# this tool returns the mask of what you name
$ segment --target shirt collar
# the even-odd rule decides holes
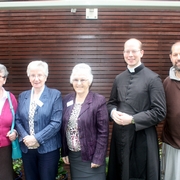
[[[139,62],[138,65],[134,66],[136,67],[131,68],[127,65],[128,70],[132,73],[136,71],[134,70],[139,66],[141,65],[141,62]]]
[[[171,67],[169,71],[169,75],[170,79],[178,81],[180,81],[180,79],[176,77],[176,73],[175,75],[176,71],[174,67]]]
[[[2,98],[7,99],[7,91],[5,91],[5,90],[2,86],[3,94]]]

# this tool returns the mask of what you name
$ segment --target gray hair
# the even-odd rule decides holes
[[[7,70],[7,68],[2,64],[0,64],[0,73],[3,73],[3,77],[6,78],[7,78],[7,77],[9,73]]]
[[[72,71],[70,78],[70,83],[72,84],[74,77],[75,74],[82,74],[86,76],[90,84],[91,84],[93,80],[93,76],[91,71],[91,67],[87,64],[83,63],[78,63],[80,64],[75,65]]]
[[[39,60],[35,61],[33,61],[28,64],[27,69],[27,75],[29,78],[30,72],[30,70],[40,67],[42,67],[44,73],[47,78],[48,76],[48,72],[49,74],[48,69],[48,64],[46,62]]]

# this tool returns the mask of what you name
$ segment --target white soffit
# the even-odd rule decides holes
[[[16,1],[10,2],[12,1],[7,1],[0,2],[0,10],[15,10],[36,9],[52,9],[79,8],[107,8],[136,9],[150,9],[155,10],[153,9],[168,10],[180,10],[180,1],[150,1],[122,0],[58,0],[56,1]]]

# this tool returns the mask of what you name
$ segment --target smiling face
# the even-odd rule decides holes
[[[169,55],[172,63],[175,69],[176,70],[180,72],[180,42],[179,42],[175,44],[174,44],[171,49],[172,53]]]
[[[130,68],[134,68],[135,67],[141,62],[141,58],[142,58],[144,52],[141,48],[141,42],[135,39],[131,39],[127,41],[126,41],[124,45],[124,57],[125,61],[128,65]]]
[[[86,75],[85,74],[77,73],[73,75],[72,84],[74,89],[77,94],[82,95],[87,95],[89,91],[90,84],[89,80],[88,80]]]
[[[44,86],[47,79],[47,78],[42,67],[35,67],[37,68],[32,68],[29,72],[29,79],[33,88],[37,90],[41,90]]]

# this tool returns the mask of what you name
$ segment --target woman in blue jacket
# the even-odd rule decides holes
[[[60,91],[53,89],[48,88],[45,84],[48,76],[48,66],[46,62],[38,61],[32,61],[27,68],[27,75],[33,88],[31,90],[25,91],[20,94],[18,100],[18,108],[16,116],[16,126],[19,136],[22,153],[22,157],[26,180],[54,180],[57,174],[58,162],[60,154],[59,149],[61,146],[61,142],[60,131],[62,115],[62,100]]]
[[[91,73],[91,68],[86,64],[81,63],[76,65],[73,69],[70,79],[70,82],[73,86],[75,92],[67,95],[65,97],[63,100],[63,113],[62,136],[62,155],[63,159],[66,164],[70,164],[71,176],[71,180],[105,180],[105,160],[107,148],[108,140],[108,114],[105,97],[96,93],[89,91],[93,79],[93,75]]]

